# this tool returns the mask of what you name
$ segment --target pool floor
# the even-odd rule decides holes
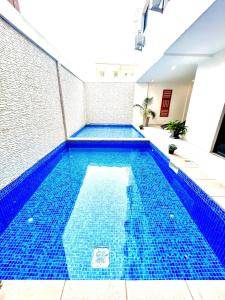
[[[144,138],[144,136],[137,131],[132,125],[86,125],[77,132],[72,135],[71,137],[82,138]]]
[[[144,149],[114,148],[103,149],[99,148],[71,148],[63,154],[61,159],[20,211],[0,237],[0,279],[135,279],[225,279],[225,271],[221,263],[172,188],[148,150]],[[104,248],[108,251],[109,266],[105,268],[93,268],[97,248]],[[104,264],[104,255],[97,257],[97,263]]]

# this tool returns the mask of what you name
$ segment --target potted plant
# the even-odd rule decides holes
[[[143,126],[147,127],[149,123],[150,117],[155,118],[156,114],[155,112],[151,110],[150,105],[151,105],[153,101],[153,97],[149,98],[147,96],[144,100],[142,105],[138,104],[136,104],[132,107],[139,107],[142,115],[143,115]]]
[[[177,120],[175,121],[171,121],[167,124],[166,129],[167,131],[168,129],[171,133],[171,136],[170,137],[175,139],[179,139],[181,135],[182,136],[185,135],[187,131],[187,126],[185,126],[185,122],[181,122]]]
[[[174,154],[174,152],[177,148],[178,147],[174,144],[169,144],[169,154]]]

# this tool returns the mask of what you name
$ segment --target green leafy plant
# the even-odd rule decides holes
[[[170,121],[167,125],[165,129],[170,131],[171,132],[171,136],[169,136],[175,139],[179,139],[180,136],[184,136],[186,134],[187,130],[187,126],[185,126],[185,122],[181,122],[177,120],[175,121]]]
[[[132,107],[139,107],[140,109],[140,111],[143,116],[143,126],[147,127],[149,123],[150,118],[151,116],[153,120],[155,118],[156,114],[152,109],[151,111],[150,105],[151,105],[153,101],[153,97],[149,98],[147,96],[144,100],[142,105],[138,104],[136,104]]]
[[[169,144],[169,153],[171,154],[175,153],[174,152],[177,148],[178,147],[174,144]]]

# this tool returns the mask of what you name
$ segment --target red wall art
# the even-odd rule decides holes
[[[168,117],[169,113],[170,105],[172,94],[172,89],[164,89],[163,92],[161,107],[160,113],[160,117]]]

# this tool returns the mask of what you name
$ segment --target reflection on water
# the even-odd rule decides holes
[[[75,276],[80,264],[84,267],[84,272],[89,272],[91,264],[93,250],[98,247],[105,247],[110,249],[110,267],[114,268],[116,263],[117,274],[120,278],[123,274],[124,266],[124,255],[114,258],[115,253],[123,253],[123,249],[126,242],[126,235],[124,225],[126,219],[129,202],[127,192],[127,186],[129,185],[131,170],[125,167],[110,167],[88,166],[76,203],[63,233],[63,244],[65,251],[68,271],[71,278]]]

